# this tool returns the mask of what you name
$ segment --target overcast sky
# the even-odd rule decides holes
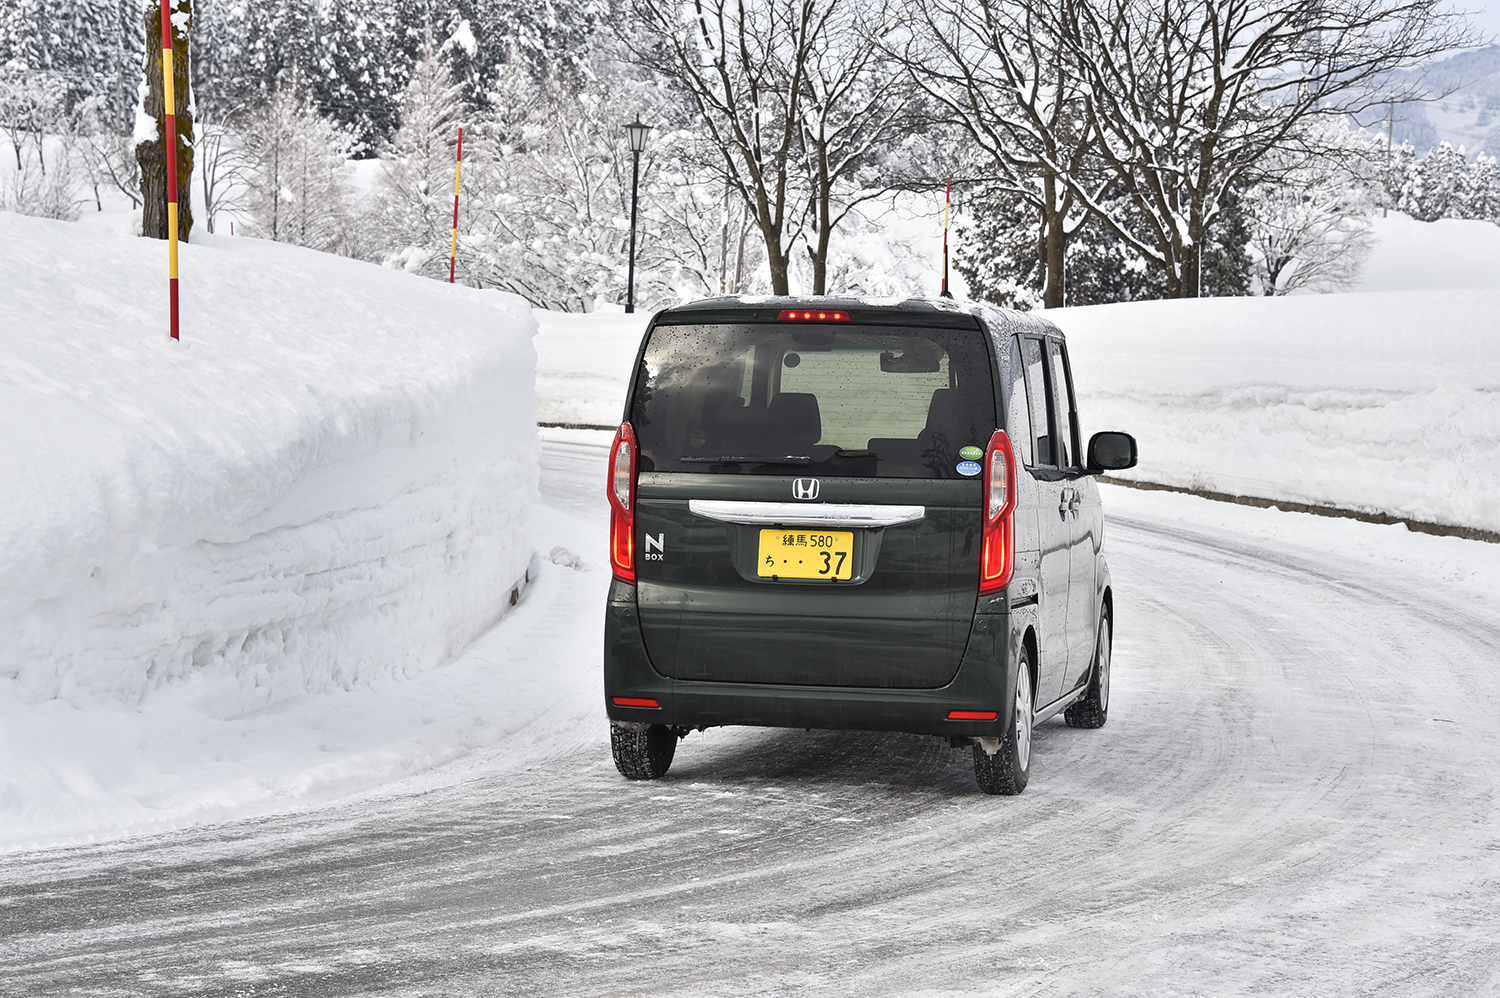
[[[1469,2],[1455,2],[1454,7],[1471,11],[1470,17],[1474,24],[1486,35],[1494,39],[1500,39],[1500,0],[1487,0],[1487,2],[1476,2],[1476,0],[1469,0]]]

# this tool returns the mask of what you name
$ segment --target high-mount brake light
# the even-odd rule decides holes
[[[984,519],[979,594],[992,593],[1004,588],[1009,582],[1013,571],[1015,536],[1013,518],[1016,500],[1016,469],[1013,449],[1006,433],[996,429],[987,447],[983,472],[984,496]]]
[[[817,322],[852,322],[852,318],[846,311],[838,310],[828,310],[789,309],[780,311],[778,321]]]
[[[634,557],[634,519],[637,470],[637,443],[630,422],[624,422],[618,429],[610,451],[608,493],[611,509],[610,553],[614,579],[632,584],[636,581]]]

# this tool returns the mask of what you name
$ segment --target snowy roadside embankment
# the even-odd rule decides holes
[[[165,245],[98,234],[71,225],[0,214],[0,712],[57,700],[57,709],[140,704],[162,689],[212,718],[241,716],[291,698],[430,668],[458,652],[503,614],[532,557],[529,523],[537,492],[533,319],[519,298],[444,285],[309,251],[254,240],[201,237],[182,247],[182,344],[167,339]]]
[[[626,387],[651,312],[566,313],[537,310],[537,420],[544,423],[590,426],[617,427],[622,417]]]
[[[1279,500],[1329,505],[1448,525],[1500,532],[1500,290],[1448,290],[1147,302],[1069,309],[1049,314],[1069,336],[1083,430],[1120,429],[1135,433],[1141,444],[1141,464],[1121,478]]]
[[[1141,443],[1141,465],[1121,478],[1270,499],[1328,505],[1462,527],[1500,531],[1500,290],[1450,290],[1147,302],[1076,308],[1047,313],[1069,336],[1083,430],[1120,429],[1134,433]],[[538,313],[538,419],[611,426],[619,420],[627,384],[647,315]]]

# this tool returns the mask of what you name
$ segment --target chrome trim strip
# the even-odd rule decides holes
[[[820,503],[756,502],[694,499],[689,501],[689,509],[695,515],[722,522],[756,526],[795,526],[859,528],[885,527],[921,520],[925,515],[925,506]]]

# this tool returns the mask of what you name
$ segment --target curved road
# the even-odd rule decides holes
[[[720,729],[688,737],[667,780],[626,784],[597,750],[428,793],[98,846],[0,859],[0,995],[1097,995],[1475,995],[1500,993],[1500,621],[1496,600],[1467,600],[1398,574],[1377,578],[1366,565],[1151,514],[1156,498],[1135,498],[1110,521],[1110,557],[1118,592],[1114,703],[1105,729],[1077,732],[1052,721],[1038,729],[1031,787],[1018,799],[978,794],[968,753],[922,737]],[[543,492],[556,509],[595,513],[603,475],[600,445],[548,438]]]

